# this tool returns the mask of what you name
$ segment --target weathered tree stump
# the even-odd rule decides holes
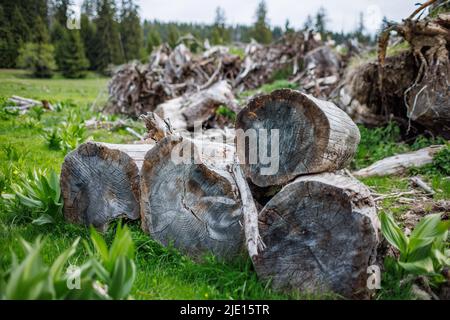
[[[280,290],[319,293],[335,292],[346,297],[364,297],[366,293],[367,267],[374,262],[378,237],[378,224],[375,205],[368,189],[355,179],[331,173],[301,176],[286,186],[268,202],[259,215],[260,235],[267,248],[252,260],[259,277],[266,280],[271,279],[273,288]]]
[[[243,135],[236,131],[237,141],[237,152],[243,164],[244,173],[255,184],[261,187],[285,184],[299,175],[339,170],[349,164],[354,155],[360,139],[359,131],[357,127],[347,114],[330,102],[319,100],[309,95],[290,89],[275,90],[269,95],[263,95],[252,99],[244,109],[237,115],[236,129],[242,129],[246,135],[251,137],[252,128],[258,138],[258,161],[252,163],[250,152],[255,152],[255,142],[251,145],[251,138],[244,141]],[[275,153],[279,154],[279,169],[275,174],[265,175],[264,170],[269,166],[261,162],[261,146],[265,146],[272,159]],[[279,129],[279,141],[273,141],[272,134],[274,129]],[[266,139],[262,139],[266,133],[260,129],[267,129]]]
[[[242,225],[242,204],[236,182],[232,174],[232,168],[234,153],[234,146],[190,139],[175,135],[171,135],[164,138],[151,150],[146,154],[141,173],[141,206],[142,228],[156,240],[165,245],[172,244],[181,251],[192,256],[197,257],[209,252],[220,258],[228,259],[237,255],[242,252],[244,235]]]
[[[124,217],[134,220],[139,218],[139,171],[147,151],[152,148],[152,144],[119,145],[94,142],[88,142],[81,145],[65,157],[61,172],[61,189],[64,201],[64,216],[70,222],[93,226],[101,230],[105,230],[109,222],[120,217]]]

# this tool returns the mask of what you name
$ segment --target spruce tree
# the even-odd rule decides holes
[[[88,69],[89,63],[85,56],[83,45],[81,39],[79,30],[66,30],[63,38],[60,44],[60,48],[57,52],[60,54],[59,61],[59,68],[65,78],[81,78],[86,75],[85,71]]]
[[[17,51],[15,47],[15,41],[13,35],[11,31],[11,24],[7,20],[5,16],[3,7],[0,5],[0,67],[5,68],[11,68],[15,66],[16,59],[17,55]]]
[[[105,72],[109,65],[116,65],[124,62],[123,51],[121,46],[118,22],[115,20],[116,10],[114,1],[108,0],[99,0],[97,10],[98,10],[95,22],[97,31],[95,37],[95,66],[98,71]]]
[[[214,44],[223,44],[228,43],[231,39],[229,31],[226,27],[226,20],[225,11],[221,7],[217,7],[216,9],[216,13],[213,28],[212,30],[211,41]]]
[[[253,32],[253,38],[260,43],[267,44],[272,41],[272,34],[270,28],[268,27],[267,14],[267,6],[264,0],[262,0],[258,5],[256,12],[256,21],[254,25]]]
[[[160,45],[161,45],[162,41],[160,36],[156,29],[154,28],[150,28],[152,29],[148,32],[147,43],[147,53],[150,54],[152,53],[154,49]]]
[[[54,48],[50,43],[50,37],[46,25],[41,17],[38,15],[34,24],[34,33],[31,42],[26,43],[20,50],[19,61],[19,65],[31,71],[35,77],[48,78],[52,76],[53,72],[56,68],[56,64],[54,58]]]
[[[69,0],[54,0],[54,3],[53,7],[54,12],[53,16],[56,21],[62,26],[66,26],[67,20],[69,17],[71,12],[69,12],[70,8],[70,7],[73,3],[73,1]]]
[[[168,37],[167,41],[170,47],[174,48],[177,45],[179,37],[179,32],[176,26],[177,25],[171,24],[169,26],[168,33]]]
[[[120,29],[120,33],[122,44],[124,50],[125,60],[127,61],[136,59],[140,59],[142,55],[143,41],[143,33],[141,25],[140,18],[138,12],[138,6],[134,4],[133,0],[122,0],[121,13]]]
[[[96,66],[96,43],[95,45],[96,37],[96,25],[91,20],[90,16],[86,13],[82,13],[80,20],[80,28],[81,26],[80,32],[83,44],[85,55],[89,61],[90,69],[93,70]]]
[[[68,30],[61,24],[59,19],[55,19],[52,26],[51,33],[51,43],[54,45],[55,49],[55,61],[59,69],[61,70],[62,60],[61,62],[62,52],[62,48],[64,41],[67,41],[67,34]]]
[[[328,34],[327,27],[326,25],[328,20],[327,17],[326,10],[322,7],[320,7],[315,17],[315,22],[314,27],[316,32],[320,33],[323,40],[325,40]]]

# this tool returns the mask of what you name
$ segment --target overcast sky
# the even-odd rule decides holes
[[[371,32],[375,31],[380,26],[383,15],[389,19],[399,21],[411,13],[415,9],[414,5],[419,0],[266,0],[268,8],[268,17],[271,25],[284,26],[286,19],[290,20],[291,26],[300,27],[302,26],[308,14],[312,15],[322,6],[326,8],[329,18],[329,28],[335,31],[350,31],[356,27],[360,11],[364,13],[367,27]],[[214,21],[215,9],[218,5],[225,9],[228,24],[240,23],[245,24],[250,24],[254,21],[255,11],[259,0],[137,0],[141,10],[141,17],[148,19],[156,19],[164,21],[174,21],[210,23]]]

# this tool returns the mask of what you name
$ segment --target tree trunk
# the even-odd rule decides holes
[[[347,114],[338,108],[332,103],[316,99],[309,95],[289,89],[275,90],[269,95],[265,95],[254,98],[248,104],[237,116],[236,129],[242,129],[247,136],[251,136],[252,128],[258,137],[259,161],[252,161],[249,151],[253,154],[255,150],[256,142],[250,145],[251,141],[243,142],[242,132],[236,131],[238,156],[243,163],[243,169],[247,177],[251,179],[253,183],[261,187],[285,184],[299,175],[339,170],[348,165],[354,155],[360,139],[359,130]],[[272,159],[276,162],[276,157],[279,153],[279,169],[276,173],[265,175],[266,165],[261,162],[261,152],[265,155],[270,153]],[[279,129],[279,143],[275,140],[276,136],[272,129]],[[266,129],[268,137],[264,139],[265,133],[259,129]],[[264,154],[264,145],[268,152]]]
[[[139,218],[139,171],[147,151],[154,146],[150,144],[120,145],[93,142],[88,142],[80,145],[77,149],[66,156],[61,171],[61,189],[64,201],[64,216],[70,222],[93,226],[101,230],[105,230],[109,222],[120,217],[124,217],[134,220]]]
[[[378,223],[375,204],[368,189],[355,179],[330,173],[300,177],[286,186],[268,202],[259,215],[260,233],[266,248],[260,255],[253,259],[256,271],[261,278],[266,280],[271,279],[273,288],[280,290],[321,293],[334,292],[350,298],[364,297],[366,293],[367,267],[374,262],[378,237]]]
[[[407,169],[415,167],[420,167],[433,162],[434,155],[445,147],[442,145],[435,145],[412,152],[397,155],[380,160],[367,167],[352,173],[354,176],[364,178],[375,176],[379,176],[394,175],[404,173]]]
[[[228,259],[242,252],[244,236],[242,226],[242,203],[236,183],[232,175],[233,158],[235,153],[233,146],[196,140],[173,135],[164,138],[146,155],[141,172],[141,208],[142,226],[145,232],[149,232],[153,239],[157,240],[166,246],[171,243],[180,250],[192,256],[197,257],[209,252],[220,258]]]
[[[169,119],[173,129],[184,129],[191,130],[194,128],[195,122],[202,124],[215,115],[216,110],[219,106],[224,105],[228,106],[232,111],[238,111],[238,107],[230,85],[225,81],[220,81],[208,88],[197,92],[193,94],[188,94],[168,101],[159,105],[154,112],[163,119]]]

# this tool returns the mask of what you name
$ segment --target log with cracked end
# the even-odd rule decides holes
[[[64,216],[69,222],[87,225],[92,225],[98,229],[104,231],[112,220],[122,217],[134,220],[139,219],[139,171],[145,155],[154,145],[150,144],[136,144],[122,145],[93,142],[86,142],[66,156],[61,171],[61,190],[64,201]]]
[[[243,164],[244,173],[256,185],[262,187],[285,184],[299,175],[339,170],[349,164],[353,157],[360,139],[360,134],[358,128],[348,115],[332,103],[320,100],[298,91],[287,89],[282,89],[275,91],[268,95],[259,96],[251,100],[243,110],[238,114],[236,122],[237,152]],[[267,160],[262,161],[262,156],[270,158],[271,164],[264,164]],[[270,165],[270,175],[266,172]]]
[[[367,188],[355,179],[332,173],[321,174],[302,176],[287,185],[268,202],[259,215],[259,225],[261,237],[267,248],[253,260],[258,276],[265,280],[271,279],[272,286],[277,290],[319,293],[334,292],[349,298],[366,297],[367,267],[375,261],[379,223],[377,217],[375,204]]]
[[[243,252],[244,235],[242,227],[242,202],[231,169],[235,152],[233,146],[196,140],[178,136],[169,136],[159,141],[155,147],[146,154],[141,173],[141,216],[143,230],[151,234],[152,238],[166,245],[172,244],[181,251],[194,257],[199,257],[206,253],[212,253],[220,259],[229,259]]]

